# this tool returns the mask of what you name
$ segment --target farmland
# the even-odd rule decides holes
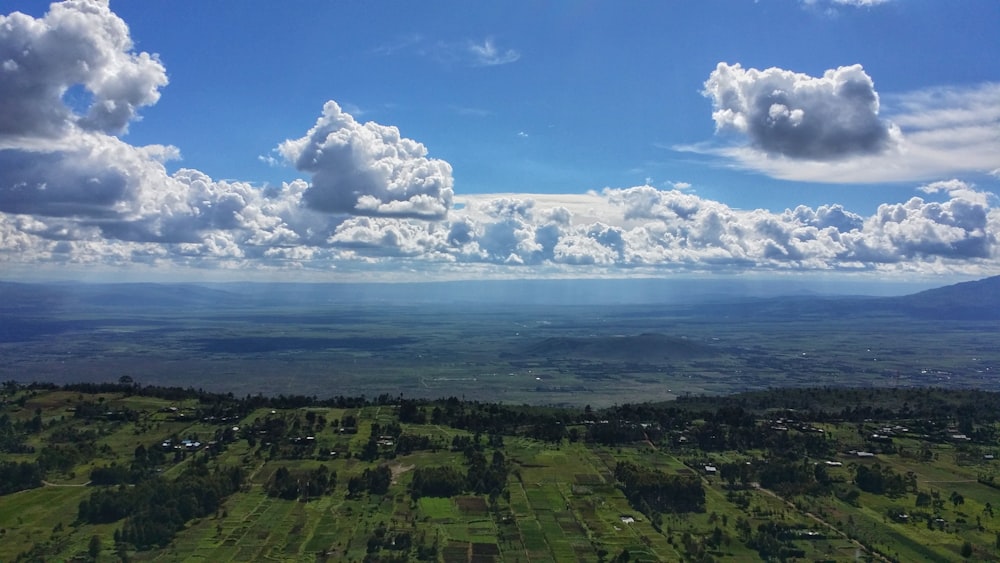
[[[757,560],[774,557],[845,561],[861,556],[876,560],[997,560],[1000,523],[992,514],[1000,499],[996,485],[997,395],[975,391],[814,389],[806,392],[777,391],[727,397],[707,409],[708,398],[598,409],[504,406],[457,400],[423,401],[384,396],[373,399],[252,398],[141,386],[128,382],[97,386],[4,386],[5,464],[39,465],[43,478],[0,497],[1,559],[70,559],[165,561],[325,560],[334,561],[610,561],[627,554],[630,560]],[[175,533],[162,537],[138,534],[142,515],[126,510],[119,519],[85,515],[81,502],[94,507],[97,494],[127,496],[142,488],[239,471],[241,483],[207,510],[181,522]],[[656,497],[640,473],[694,492],[691,505],[678,504],[678,492]],[[117,484],[94,482],[109,467],[123,468]],[[454,479],[448,494],[430,493],[432,484]]]

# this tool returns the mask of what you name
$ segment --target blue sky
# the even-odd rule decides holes
[[[0,34],[0,56],[8,86],[0,86],[0,175],[0,257],[11,277],[59,274],[179,278],[435,279],[439,278],[663,276],[700,273],[974,277],[1000,273],[998,191],[1000,176],[1000,3],[984,0],[961,2],[787,0],[679,2],[364,3],[303,1],[285,3],[144,1],[103,3],[95,0],[55,4],[23,1],[4,4],[6,27]]]

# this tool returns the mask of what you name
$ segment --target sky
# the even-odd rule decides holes
[[[14,0],[0,6],[0,276],[2,279],[386,281],[457,279],[658,277],[720,275],[890,280],[967,279],[1000,274],[1000,3],[990,0],[708,0],[700,2],[401,2],[122,1],[76,0],[55,3]]]

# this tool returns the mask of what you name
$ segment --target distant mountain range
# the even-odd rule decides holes
[[[731,280],[535,280],[427,283],[419,284],[298,284],[294,283],[172,284],[139,283],[113,284],[63,283],[35,284],[0,282],[0,311],[2,315],[95,309],[165,310],[204,310],[288,308],[318,308],[334,304],[459,304],[468,303],[526,305],[628,305],[641,315],[643,310],[680,309],[692,314],[739,316],[802,316],[894,314],[926,319],[973,320],[1000,320],[1000,275],[894,297],[846,296],[810,294],[800,286]]]
[[[1000,320],[1000,275],[983,279],[941,287],[901,296],[887,297],[853,296],[805,296],[797,295],[758,299],[734,299],[728,302],[696,303],[682,307],[690,314],[703,314],[736,318],[755,317],[812,318],[878,315],[895,315],[922,319],[955,320]]]
[[[881,299],[889,306],[916,317],[961,320],[1000,320],[1000,275],[979,280],[961,283],[928,290],[913,294],[895,298]]]

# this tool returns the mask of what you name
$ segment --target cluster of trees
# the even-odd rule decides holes
[[[134,422],[139,420],[139,412],[123,407],[119,407],[112,409],[102,403],[103,398],[98,402],[84,401],[76,404],[74,412],[74,418],[89,420],[99,419],[117,421],[129,421]]]
[[[411,495],[416,499],[423,496],[434,497],[451,497],[459,494],[466,489],[466,475],[455,466],[430,466],[415,468],[410,488]]]
[[[974,425],[1000,421],[1000,393],[932,388],[907,388],[899,389],[818,387],[814,388],[786,388],[744,393],[727,397],[680,397],[672,404],[623,405],[601,413],[604,418],[656,420],[665,428],[670,428],[669,419],[688,419],[719,414],[725,418],[727,409],[747,413],[794,409],[798,416],[808,420],[837,422],[903,418],[930,419],[952,418],[957,413]],[[359,408],[372,405],[399,405],[401,422],[420,423],[428,418],[425,410],[431,403],[384,394],[372,398],[339,396],[321,400],[314,396],[286,395],[271,396],[251,395],[238,399],[231,393],[214,393],[192,388],[141,386],[125,375],[118,383],[78,383],[59,386],[48,383],[19,384],[5,381],[3,391],[10,393],[22,388],[30,391],[60,389],[85,393],[125,393],[176,401],[196,398],[202,406],[204,415],[244,415],[257,408],[291,409],[309,407]],[[546,412],[530,408],[464,401],[452,397],[432,407],[431,422],[474,431],[516,434],[515,430],[550,421],[558,421],[565,425],[582,420],[579,414]],[[728,425],[743,426],[729,418]]]
[[[373,469],[367,467],[360,476],[354,476],[349,479],[347,484],[348,492],[348,497],[355,498],[363,492],[381,495],[387,493],[391,482],[392,476],[391,471],[387,465],[381,465]]]
[[[210,471],[204,461],[197,461],[176,480],[171,481],[157,476],[149,478],[132,487],[122,486],[97,490],[79,504],[78,520],[89,523],[111,523],[126,517],[123,527],[115,532],[115,541],[131,544],[140,549],[166,546],[178,531],[182,529],[187,521],[210,514],[219,509],[224,499],[239,489],[244,479],[243,469],[236,467]]]
[[[854,388],[824,387],[802,388],[791,387],[743,393],[726,397],[678,397],[676,407],[699,411],[709,411],[731,407],[737,407],[754,412],[789,410],[788,416],[819,422],[863,422],[867,420],[921,419],[928,420],[958,419],[961,431],[971,436],[987,425],[1000,421],[1000,393],[977,390],[920,387],[906,388]]]
[[[513,406],[494,403],[482,403],[474,401],[461,401],[453,396],[436,404],[431,408],[430,422],[475,433],[501,435],[522,435],[550,442],[558,442],[567,437],[567,425],[577,422],[577,415],[567,410],[554,411],[526,406]]]
[[[129,483],[134,483],[142,477],[134,474],[129,467],[113,463],[108,466],[95,467],[91,470],[89,479],[91,485],[100,486],[111,486]]]
[[[745,542],[748,547],[756,550],[765,561],[779,560],[783,561],[806,557],[806,552],[800,548],[795,547],[791,540],[797,539],[797,533],[802,528],[794,528],[779,522],[768,522],[759,525],[754,533],[747,538]]]
[[[728,545],[731,541],[730,537],[719,526],[715,526],[710,534],[706,536],[696,536],[687,530],[682,534],[680,544],[683,547],[686,557],[685,561],[714,563],[716,561],[712,556],[710,552],[720,549],[724,543]]]
[[[125,484],[135,484],[149,477],[157,467],[166,462],[166,456],[160,448],[149,448],[139,445],[134,451],[133,459],[129,465],[120,465],[114,462],[107,466],[99,466],[92,469],[89,476],[90,484],[97,486],[111,486]]]
[[[891,497],[904,496],[909,488],[916,488],[916,476],[910,478],[878,463],[870,465],[856,465],[854,480],[855,484],[863,491],[879,495],[885,495]]]
[[[410,493],[414,499],[424,496],[437,497],[450,497],[466,492],[489,495],[494,498],[502,494],[506,486],[509,469],[509,465],[501,451],[495,449],[489,461],[481,450],[466,450],[467,471],[463,472],[455,466],[433,466],[416,468],[410,487]]]
[[[265,490],[269,496],[278,497],[290,500],[298,499],[307,500],[331,493],[336,486],[337,478],[336,472],[330,471],[324,464],[315,469],[304,473],[296,474],[292,472],[285,466],[279,466],[265,486]]]
[[[590,443],[596,443],[611,446],[645,440],[647,435],[639,424],[614,417],[606,422],[588,424],[585,434],[585,440]]]
[[[763,449],[778,455],[799,458],[806,456],[819,457],[830,455],[834,446],[822,433],[800,432],[788,432],[787,428],[779,428],[737,405],[725,405],[714,410],[686,409],[668,405],[625,405],[611,408],[585,420],[587,427],[584,437],[586,441],[610,446],[646,440],[658,442],[668,435],[673,437],[672,442],[673,447],[689,447],[708,452],[756,449]]]
[[[406,455],[415,451],[430,450],[436,450],[440,444],[429,437],[425,435],[407,434],[404,433],[397,437],[395,444],[395,453],[399,455]]]
[[[425,424],[427,419],[425,411],[421,407],[421,403],[415,400],[400,399],[397,415],[400,422],[415,424]]]
[[[705,492],[700,479],[694,474],[670,475],[659,470],[640,466],[630,462],[619,462],[616,467],[615,476],[630,505],[653,519],[654,513],[704,512],[705,507]]]
[[[27,462],[16,462],[0,461],[0,495],[3,495],[23,490],[42,486],[43,472],[37,463]]]
[[[47,444],[39,450],[36,460],[44,472],[55,471],[68,474],[75,466],[95,458],[100,453],[110,453],[110,448],[106,445],[99,448],[95,440],[91,439],[71,443],[57,444]]]
[[[416,539],[409,531],[391,531],[381,522],[373,531],[367,542],[367,554],[365,561],[385,563],[406,563],[412,560],[408,552],[415,546],[415,556],[418,561],[437,561],[438,547],[436,538],[432,543],[428,544],[426,534],[422,531]],[[389,555],[380,553],[382,549],[390,551]]]
[[[43,425],[40,411],[36,411],[35,416],[29,421],[18,421],[13,419],[4,412],[0,417],[0,453],[33,453],[33,448],[25,443],[28,435],[39,432]]]
[[[772,459],[757,465],[757,478],[761,486],[778,492],[783,495],[792,495],[805,494],[818,495],[828,493],[832,482],[825,465],[806,459],[794,461],[783,459]]]
[[[494,498],[502,493],[506,487],[509,466],[501,450],[494,450],[488,463],[485,454],[479,450],[470,452],[466,450],[466,457],[468,468],[466,479],[468,489],[477,494],[488,494]]]

